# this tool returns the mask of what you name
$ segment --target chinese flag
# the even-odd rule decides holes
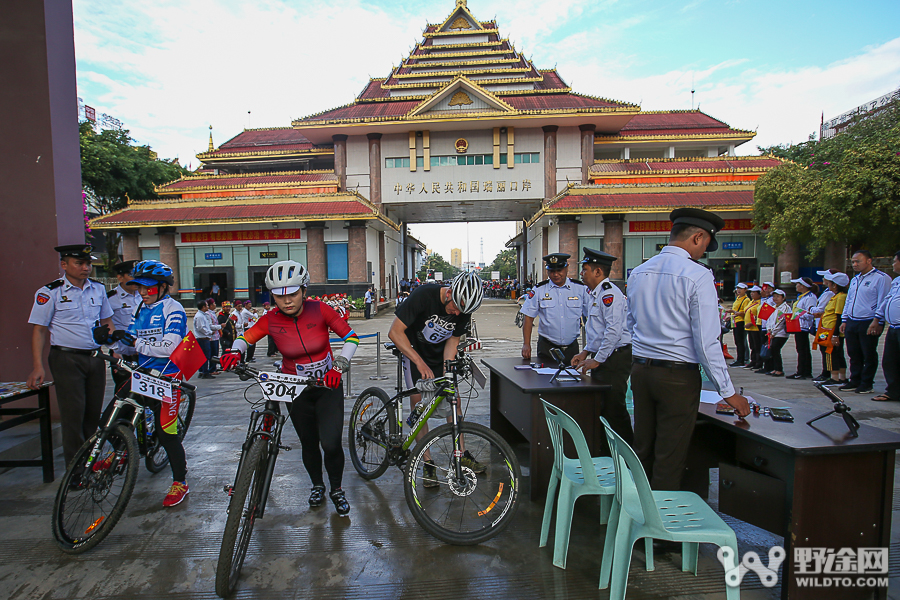
[[[773,306],[769,304],[763,304],[759,311],[759,317],[762,321],[768,319],[775,310]]]
[[[170,355],[171,362],[177,366],[183,374],[186,380],[191,378],[207,360],[207,358],[192,332],[188,334]]]

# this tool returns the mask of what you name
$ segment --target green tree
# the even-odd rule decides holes
[[[502,251],[495,257],[494,261],[483,270],[486,279],[490,279],[492,271],[500,271],[500,279],[511,279],[516,277],[516,260],[517,258],[515,249],[507,249]]]
[[[445,261],[438,253],[434,253],[426,258],[426,259],[417,275],[422,282],[426,282],[428,269],[443,273],[443,279],[450,279],[461,271]]]
[[[862,116],[842,133],[823,141],[810,141],[790,147],[778,146],[759,150],[791,160],[776,168],[757,180],[754,198],[754,219],[758,231],[767,231],[766,244],[779,253],[788,242],[805,244],[812,259],[831,241],[866,247],[878,255],[890,254],[900,248],[900,107],[896,103],[875,115]]]
[[[103,215],[125,208],[129,199],[154,199],[159,197],[154,191],[154,186],[174,180],[189,173],[174,160],[159,160],[149,146],[135,145],[127,130],[108,129],[97,132],[89,120],[79,124],[82,180],[88,210]],[[107,269],[115,263],[119,237],[118,231],[103,231],[109,255],[106,260]]]

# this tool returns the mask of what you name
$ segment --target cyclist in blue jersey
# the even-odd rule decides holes
[[[169,295],[170,288],[174,281],[173,271],[166,264],[155,260],[145,260],[136,264],[133,273],[134,279],[125,285],[137,287],[142,300],[136,309],[131,324],[126,331],[116,330],[111,335],[101,327],[95,330],[95,339],[108,335],[108,342],[116,342],[133,347],[137,353],[139,366],[156,370],[166,375],[184,378],[178,367],[169,360],[170,355],[181,342],[187,333],[187,319],[183,306]],[[154,410],[155,427],[161,443],[169,458],[174,480],[163,502],[164,507],[175,506],[183,501],[189,490],[186,480],[187,466],[185,452],[178,431],[178,409],[181,398],[180,391],[176,389],[173,394],[172,403],[164,402]]]

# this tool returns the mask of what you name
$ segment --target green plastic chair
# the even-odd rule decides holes
[[[588,446],[580,426],[572,417],[557,407],[541,399],[551,437],[554,453],[554,461],[547,492],[539,546],[546,547],[555,499],[559,488],[557,505],[553,560],[555,566],[565,569],[573,511],[576,500],[583,495],[600,495],[601,523],[607,523],[615,490],[615,470],[612,457],[591,457]],[[570,435],[579,458],[567,458],[564,453],[563,440],[563,430]]]
[[[652,491],[645,472],[634,450],[613,430],[605,419],[601,416],[614,460],[617,486],[604,544],[599,589],[605,589],[611,585],[610,596],[612,600],[624,599],[633,546],[636,540],[643,538],[648,542],[657,539],[682,543],[682,570],[697,573],[699,543],[712,543],[731,550],[726,559],[730,564],[725,567],[725,574],[737,567],[737,545],[735,532],[697,494],[686,492]],[[727,600],[738,600],[740,595],[739,587],[726,586]],[[648,543],[646,557],[648,571],[653,570],[652,546]]]

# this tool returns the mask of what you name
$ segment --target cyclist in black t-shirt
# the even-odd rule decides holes
[[[403,366],[406,388],[411,389],[419,379],[431,379],[444,375],[444,361],[455,359],[460,338],[471,320],[471,314],[481,305],[483,298],[482,280],[473,272],[464,272],[455,277],[448,287],[432,284],[417,287],[395,311],[396,316],[389,333],[389,337],[403,355]],[[483,472],[484,467],[477,463],[467,451],[463,461],[476,472]],[[411,396],[411,409],[421,401],[421,394]],[[425,477],[426,487],[437,485],[436,477]],[[427,422],[418,435],[418,441],[428,432]],[[435,469],[432,464],[426,463],[425,469]]]

